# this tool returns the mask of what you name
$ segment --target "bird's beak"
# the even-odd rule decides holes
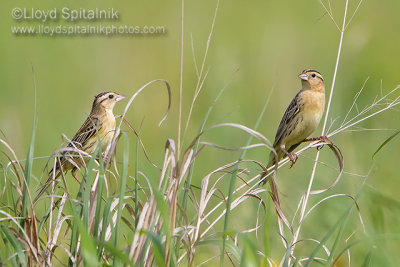
[[[302,73],[298,75],[299,78],[305,81],[309,80],[308,79],[308,77],[306,73]]]
[[[118,94],[116,98],[116,102],[118,102],[126,98],[127,97],[121,94]]]

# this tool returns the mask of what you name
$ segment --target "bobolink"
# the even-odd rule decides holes
[[[101,143],[101,148],[103,152],[111,142],[114,135],[116,122],[113,112],[113,109],[116,103],[124,99],[126,96],[112,92],[104,92],[95,96],[91,111],[89,116],[67,146],[65,151],[57,162],[56,167],[49,172],[47,181],[34,200],[35,203],[39,198],[48,188],[53,180],[57,178],[61,173],[72,169],[72,176],[78,181],[80,180],[76,177],[76,173],[80,167],[84,167],[90,158],[76,152],[77,149],[82,151],[90,155],[95,151],[99,143],[99,138]]]
[[[305,70],[298,76],[301,80],[302,88],[293,99],[286,110],[278,128],[273,146],[276,153],[271,152],[268,167],[272,166],[278,163],[283,157],[288,156],[293,165],[297,159],[297,155],[291,152],[300,144],[315,131],[323,115],[325,107],[325,87],[322,75],[317,70]]]

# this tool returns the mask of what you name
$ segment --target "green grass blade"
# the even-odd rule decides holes
[[[135,159],[135,183],[134,188],[135,204],[134,208],[135,208],[134,212],[135,216],[135,228],[136,230],[139,220],[139,216],[140,216],[139,211],[139,207],[138,188],[139,186],[138,182],[139,166],[138,168],[139,156],[139,139],[138,137],[136,142]]]
[[[97,149],[96,150],[93,154],[87,165],[87,171],[86,171],[81,184],[77,199],[80,200],[83,206],[82,209],[82,220],[85,226],[85,227],[89,227],[89,216],[90,216],[89,212],[90,206],[89,208],[90,200],[90,191],[94,179],[95,173],[92,169],[96,166],[95,161],[100,152],[99,152],[101,148],[101,143],[99,139],[99,144]]]
[[[113,255],[114,259],[117,259],[124,264],[130,266],[134,266],[134,264],[127,254],[123,251],[117,248],[110,242],[105,242],[97,241],[97,246],[103,248],[112,255]],[[110,266],[108,265],[102,265],[105,266]]]
[[[103,244],[105,244],[105,238],[107,226],[110,221],[111,217],[111,206],[113,201],[113,197],[111,197],[107,199],[104,209],[102,218],[103,220],[102,226],[101,230],[102,229],[99,239],[98,254],[98,258],[100,259],[102,255]],[[96,231],[95,234],[97,233]]]
[[[241,252],[240,250],[232,241],[228,240],[227,239],[226,246],[229,250],[230,251],[232,256],[234,256],[236,260],[240,261],[241,256]],[[209,247],[214,246],[219,247],[221,242],[220,240],[203,240],[198,243],[198,246],[202,246]]]
[[[71,239],[70,244],[70,251],[73,256],[78,254],[77,248],[79,237],[80,232],[84,229],[88,229],[89,225],[89,210],[90,194],[90,190],[92,182],[90,178],[92,177],[93,172],[93,168],[95,164],[95,159],[99,151],[101,146],[98,146],[87,165],[87,171],[85,174],[79,190],[77,195],[77,199],[78,203],[72,202],[71,203],[74,220],[72,227]],[[82,245],[83,240],[81,235],[81,250],[83,254],[83,243]],[[69,267],[74,265],[70,258],[69,263]]]
[[[193,171],[195,166],[196,159],[194,159],[189,168],[187,178],[184,184],[183,196],[182,198],[181,205],[184,211],[187,207],[188,196],[192,182]],[[220,97],[222,96],[226,89],[233,79],[235,75],[232,75],[230,79],[225,85],[219,92],[215,98],[212,105],[208,108],[207,112],[203,119],[202,123],[199,129],[198,134],[200,134],[204,129],[207,121]],[[200,137],[196,142],[196,143],[193,150],[195,154],[198,149],[199,144],[200,140]],[[176,247],[175,252],[177,256],[179,252],[179,247]],[[183,220],[182,216],[179,216],[178,220],[183,221]],[[233,73],[236,74],[237,72]]]
[[[34,146],[36,133],[37,121],[37,92],[35,75],[33,66],[32,65],[32,70],[34,90],[34,108],[32,124],[32,131],[29,149],[28,150],[27,157],[25,165],[24,178],[25,176],[25,182],[23,185],[23,195],[22,204],[23,202],[21,217],[25,217],[28,206],[28,193],[29,187],[32,171],[33,158],[34,150]],[[23,220],[22,219],[21,224],[22,228],[24,228],[25,221]]]
[[[395,137],[400,133],[400,130],[397,131],[383,142],[379,147],[374,153],[372,157],[373,159],[379,151],[385,146]]]
[[[70,251],[73,256],[76,256],[77,254],[77,245],[79,234],[78,224],[74,223],[72,226],[71,236],[70,245]],[[72,210],[74,214],[74,217],[81,217],[77,215],[80,214],[81,214],[81,209],[83,208],[79,205],[75,205]],[[74,265],[71,259],[69,259],[69,263],[68,266],[73,267]]]
[[[362,266],[363,267],[369,267],[371,265],[372,251],[369,251],[365,258],[363,263]]]
[[[3,229],[1,229],[0,234],[4,244],[4,248],[6,248],[8,253],[8,254],[5,255],[12,255],[13,253],[12,247],[9,245],[9,241],[6,235],[3,233]],[[12,267],[17,267],[18,265],[15,257],[13,257],[10,259]],[[3,264],[5,264],[4,260],[0,261]],[[3,227],[4,226],[0,227],[3,228]],[[6,230],[8,230],[7,228]]]
[[[79,232],[81,239],[80,238],[81,247],[81,251],[83,258],[84,262],[84,266],[101,266],[100,262],[98,261],[96,247],[93,237],[89,234],[88,230],[85,226],[80,217],[74,217],[74,224],[78,225]]]
[[[244,235],[243,236],[243,249],[240,264],[241,267],[255,267],[259,266],[257,253],[257,249],[254,244],[249,238]]]
[[[270,243],[271,235],[270,236],[269,231],[271,224],[271,217],[269,216],[265,216],[264,238],[264,254],[266,258],[268,258],[270,254],[271,247]],[[266,215],[270,214],[270,209],[271,211],[270,205],[271,207],[270,203],[273,201],[269,198],[267,198],[266,203],[266,209],[265,213]]]
[[[343,226],[346,222],[351,212],[355,205],[351,205],[347,210],[344,215],[342,215],[334,225],[323,238],[318,244],[309,257],[309,259],[304,266],[308,267],[315,258],[317,254],[322,248],[323,245],[327,243],[328,239],[333,235],[337,228],[339,228],[339,233],[337,237],[339,237],[342,233],[341,229],[343,229]],[[330,251],[332,256],[333,252],[334,251]],[[334,247],[335,248],[336,247],[335,243]],[[331,262],[329,261],[329,259],[327,263]],[[296,261],[294,265],[297,263]],[[335,242],[336,243],[337,238]],[[332,257],[331,255],[330,258]]]
[[[116,222],[115,227],[113,230],[113,243],[115,247],[118,247],[119,237],[119,233],[121,221],[123,204],[124,200],[126,183],[128,174],[129,154],[129,141],[128,136],[125,132],[121,132],[123,143],[123,156],[122,171],[119,196],[118,210]],[[114,266],[120,266],[120,262],[117,258],[115,261],[114,259]]]
[[[87,166],[88,170],[84,177],[77,195],[77,199],[78,203],[73,202],[71,201],[72,210],[75,221],[79,220],[83,220],[83,223],[87,229],[88,225],[89,210],[90,188],[89,179],[91,176],[92,171],[93,173],[94,161],[97,154],[98,154],[99,148],[98,148],[90,160]],[[77,247],[79,235],[79,226],[76,222],[72,226],[72,230],[70,244],[70,250],[71,254],[75,256],[78,252]],[[70,258],[69,262],[69,266],[74,266],[74,265]]]
[[[226,244],[228,227],[229,223],[230,210],[232,199],[232,193],[233,193],[236,182],[237,175],[239,168],[239,164],[237,164],[233,172],[232,173],[229,184],[228,195],[227,200],[226,209],[222,239],[221,253],[220,260],[220,266],[223,266],[224,258],[225,252],[224,254]],[[259,126],[260,123],[268,105],[270,99],[271,93],[270,93],[264,106],[256,122],[254,129],[256,131]],[[244,157],[246,153],[246,150],[243,150],[240,155],[238,160],[240,163]],[[249,146],[253,138],[251,134],[245,146]]]
[[[156,235],[155,233],[151,232],[149,232],[148,235],[150,238],[152,242],[152,252],[154,253],[154,257],[156,264],[156,266],[167,266],[165,263],[164,257],[165,253],[162,241],[161,238],[163,237],[160,235]]]
[[[97,190],[97,199],[95,216],[94,223],[94,229],[93,234],[94,232],[94,237],[98,238],[98,231],[100,223],[101,217],[101,212],[102,196],[104,184],[104,180],[106,179],[105,175],[105,171],[104,167],[103,160],[100,160],[99,175],[98,185]]]
[[[165,235],[165,239],[164,244],[170,244],[169,255],[171,260],[172,259],[171,254],[174,250],[174,246],[172,243],[172,235],[170,229],[170,208],[166,201],[165,201],[163,193],[158,191],[157,188],[155,180],[151,185],[153,189],[154,197],[157,205],[157,209],[160,213],[161,218],[163,223],[161,228],[160,235]],[[156,260],[159,261],[165,262],[165,254],[158,254],[159,259]],[[171,263],[167,263],[168,266],[174,266],[175,264]],[[149,229],[153,229],[153,226],[152,228]],[[151,236],[148,237],[152,238]],[[149,232],[148,235],[150,234]]]
[[[225,85],[219,92],[215,98],[212,105],[208,108],[207,112],[203,119],[202,123],[199,129],[198,134],[200,134],[204,129],[207,121],[220,97],[222,96],[226,89],[233,79],[235,75],[232,75],[230,79]],[[195,163],[195,159],[194,159],[189,169],[186,182],[185,181],[185,186],[182,200],[181,204],[184,210],[186,210],[187,204],[188,192],[189,194],[192,179],[193,171]],[[200,137],[196,143],[194,147],[195,154],[198,150],[198,146],[200,141]],[[236,74],[237,72],[233,73]]]
[[[1,225],[1,229],[3,234],[8,241],[9,241],[11,246],[13,247],[17,254],[19,266],[27,266],[27,259],[24,252],[24,248],[22,244],[17,239],[14,235],[5,225]]]

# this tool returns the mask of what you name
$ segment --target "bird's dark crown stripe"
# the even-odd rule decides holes
[[[302,73],[311,72],[315,72],[321,75],[323,75],[321,73],[315,70],[311,69],[306,69],[305,71],[304,69]]]
[[[99,93],[99,94],[95,96],[96,99],[110,92],[101,92],[103,93]]]
[[[315,70],[311,69],[306,69],[308,70],[303,70],[302,74],[303,73],[307,73],[312,72],[318,73],[320,77],[319,78],[323,80],[324,80],[321,73]]]

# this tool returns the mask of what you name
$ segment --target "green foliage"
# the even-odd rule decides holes
[[[400,133],[400,130],[398,130],[383,142],[374,153],[372,157],[373,159],[379,151],[385,146],[395,137]]]
[[[37,123],[37,93],[35,76],[33,67],[32,65],[32,70],[34,90],[34,104],[32,124],[32,131],[29,149],[28,148],[27,158],[25,166],[25,170],[23,182],[23,192],[22,211],[21,216],[24,217],[26,216],[26,211],[28,207],[29,203],[28,204],[29,199],[28,195],[29,187],[31,179],[34,149]],[[23,228],[24,226],[25,221],[21,220],[21,224]]]
[[[288,266],[332,265],[341,266],[396,266],[400,264],[398,177],[399,144],[398,139],[400,92],[397,64],[400,22],[398,18],[399,1],[389,1],[385,6],[378,2],[350,1],[293,2],[257,1],[245,5],[226,1],[177,2],[173,3],[124,2],[112,3],[102,0],[95,3],[97,8],[115,8],[122,14],[119,21],[89,21],[90,25],[157,24],[167,27],[167,34],[156,36],[76,36],[14,35],[9,33],[11,27],[17,25],[52,26],[58,23],[71,26],[65,22],[16,21],[9,17],[15,3],[2,2],[0,26],[4,34],[0,78],[3,87],[0,103],[0,262],[7,266],[47,265],[94,266],[230,266]],[[297,151],[300,161],[290,170],[285,159],[278,168],[275,179],[281,202],[279,207],[269,186],[260,186],[260,173],[264,172],[271,141],[283,112],[300,85],[295,76],[306,68],[315,68],[323,73],[327,86],[327,95],[333,92],[324,130],[343,154],[344,168],[337,183],[332,183],[340,171],[335,156],[326,146],[315,157],[315,144],[302,145]],[[113,90],[131,97],[118,124],[114,141],[116,154],[103,162],[102,151],[96,151],[86,167],[80,170],[80,185],[67,173],[50,198],[44,195],[33,208],[30,201],[35,195],[53,160],[48,158],[59,144],[60,133],[71,136],[89,111],[91,98],[101,90]],[[33,8],[60,8],[65,4],[40,1]],[[81,3],[71,3],[69,8],[84,8]],[[161,119],[162,125],[156,125],[166,110],[170,117]],[[122,113],[122,105],[115,108],[117,115]],[[181,22],[181,7],[185,16]],[[88,22],[78,20],[74,25]],[[375,14],[384,14],[384,20]]]

